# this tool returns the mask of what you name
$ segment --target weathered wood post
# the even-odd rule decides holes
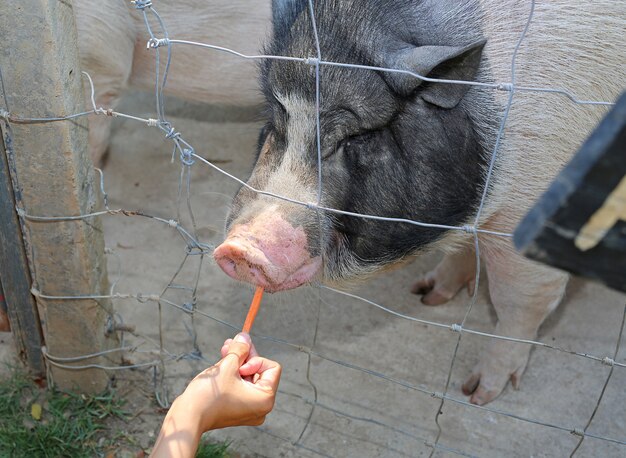
[[[41,350],[43,339],[36,302],[30,291],[32,281],[19,221],[15,208],[15,201],[3,137],[0,141],[0,278],[5,286],[0,285],[7,310],[17,352],[19,356],[27,365],[31,373],[36,377],[41,378],[45,377],[45,366]]]
[[[0,108],[23,118],[61,116],[84,111],[85,107],[72,2],[68,0],[27,0],[12,2],[0,1],[0,38],[0,70],[3,76],[0,91]],[[16,205],[28,215],[45,216],[62,216],[86,214],[95,210],[99,201],[99,187],[95,183],[93,166],[88,152],[87,119],[83,117],[69,121],[35,124],[9,123],[2,128]],[[74,221],[36,222],[22,216],[20,220],[34,287],[45,296],[107,295],[108,291],[102,227],[98,217]],[[96,353],[117,344],[115,338],[106,337],[106,324],[111,312],[110,300],[43,299],[36,297],[47,352],[51,355],[64,358]],[[73,370],[63,369],[48,362],[55,384],[62,389],[76,389],[86,392],[98,392],[106,387],[109,375],[101,369]],[[62,363],[67,365],[116,364],[120,354]],[[7,284],[3,274],[3,285],[5,292],[19,286]],[[24,305],[8,303],[9,317],[14,316],[10,309]],[[12,321],[12,327],[21,325]]]

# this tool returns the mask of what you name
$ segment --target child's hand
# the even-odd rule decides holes
[[[175,400],[166,417],[151,456],[156,457],[193,457],[201,436],[207,430],[233,426],[250,426],[263,424],[266,416],[273,408],[281,373],[281,366],[276,362],[258,356],[248,334],[240,333],[233,339],[228,339],[222,348],[222,359],[216,364],[197,375],[189,384],[183,394]]]
[[[195,377],[182,395],[203,418],[202,427],[204,431],[223,427],[241,425],[261,425],[273,407],[282,367],[276,362],[260,357],[252,344],[248,334],[240,333],[233,339],[228,339],[222,348],[223,359],[214,366],[207,369]],[[212,399],[209,405],[204,399]]]

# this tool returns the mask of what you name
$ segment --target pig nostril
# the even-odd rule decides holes
[[[246,259],[245,255],[238,256],[238,253],[229,253],[228,255],[222,256],[218,262],[226,273],[235,278],[240,280],[247,281],[257,284],[267,284],[267,279],[263,267]]]

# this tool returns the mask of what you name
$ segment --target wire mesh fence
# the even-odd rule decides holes
[[[584,441],[591,440],[612,444],[611,453],[622,454],[626,449],[626,437],[595,431],[591,427],[614,373],[626,367],[618,358],[626,311],[613,330],[617,336],[614,351],[596,354],[583,348],[569,348],[537,340],[521,339],[482,331],[468,326],[470,314],[478,301],[481,278],[480,237],[510,238],[511,234],[481,228],[481,214],[511,107],[518,92],[534,92],[562,96],[566,102],[581,105],[611,105],[611,101],[579,99],[579,95],[557,88],[517,86],[515,73],[517,53],[534,18],[536,2],[530,1],[526,23],[511,57],[510,81],[493,83],[435,79],[404,70],[327,61],[320,46],[312,0],[308,3],[316,47],[315,56],[244,55],[234,50],[213,44],[181,40],[168,36],[167,18],[161,18],[151,0],[135,0],[134,4],[150,36],[147,47],[154,52],[156,117],[140,117],[97,106],[91,76],[84,74],[91,88],[91,109],[81,113],[42,118],[23,118],[0,108],[0,116],[7,124],[61,122],[88,115],[115,117],[157,129],[172,143],[171,167],[180,167],[177,173],[177,191],[172,213],[165,217],[150,212],[111,207],[108,196],[105,173],[97,168],[103,209],[92,213],[79,215],[33,215],[25,208],[16,209],[28,232],[29,224],[40,223],[55,224],[71,221],[81,224],[100,216],[140,219],[177,233],[181,258],[166,284],[158,290],[135,293],[117,290],[124,268],[115,249],[107,248],[113,280],[108,295],[97,295],[68,291],[66,295],[50,295],[38,290],[36,278],[32,288],[33,296],[50,301],[62,300],[111,299],[119,306],[132,300],[158,315],[158,329],[145,333],[126,323],[120,312],[109,316],[108,331],[120,333],[120,347],[97,353],[70,357],[43,352],[48,365],[73,370],[96,368],[108,371],[141,370],[149,374],[156,400],[161,407],[168,407],[176,390],[172,378],[183,384],[188,374],[181,377],[177,366],[191,363],[194,368],[215,362],[215,358],[207,358],[202,343],[202,331],[215,327],[232,334],[241,328],[230,319],[225,319],[212,308],[211,292],[202,287],[203,268],[212,261],[213,243],[203,241],[197,221],[192,190],[192,170],[204,166],[255,193],[305,207],[311,212],[338,214],[393,223],[469,233],[473,236],[476,264],[475,287],[461,319],[453,321],[424,319],[364,297],[322,285],[313,285],[313,304],[309,322],[305,323],[307,343],[271,335],[253,334],[255,342],[266,342],[268,346],[303,356],[307,396],[286,378],[280,393],[287,406],[296,403],[296,417],[290,428],[261,427],[255,430],[288,444],[292,453],[329,456],[329,449],[315,441],[313,417],[320,416],[316,429],[330,416],[363,426],[363,436],[355,439],[366,442],[373,433],[378,455],[382,449],[387,455],[448,454],[467,456],[487,455],[488,447],[467,446],[445,434],[451,423],[466,415],[480,415],[492,422],[494,418],[575,436],[571,450],[559,450],[560,454],[576,455]],[[324,65],[405,74],[424,81],[477,86],[506,93],[507,97],[477,214],[472,225],[457,226],[355,213],[321,205],[323,191],[320,115],[320,69]],[[233,59],[286,60],[313,67],[315,74],[317,162],[317,202],[305,202],[255,188],[198,152],[166,115],[164,94],[173,53],[177,46],[195,46],[233,55]],[[593,394],[593,409],[589,415],[562,422],[507,410],[492,405],[476,406],[450,391],[462,341],[479,337],[534,347],[575,361],[586,361],[602,380],[601,389]],[[321,336],[325,326],[334,329],[321,309],[327,307],[336,312],[335,302],[352,301],[354,307],[372,307],[413,327],[416,333],[451,331],[455,335],[451,349],[437,356],[435,362],[442,370],[443,377],[429,383],[416,382],[405,372],[368,360],[367,354],[351,361],[330,353]],[[336,384],[352,383],[350,379],[372,384],[398,398],[408,408],[429,409],[432,424],[417,426],[379,405],[376,399],[362,400],[361,405],[349,406],[351,399],[330,396],[322,400],[314,372],[327,365],[337,374]],[[185,351],[169,351],[168,340],[171,312],[185,328]],[[101,355],[123,356],[124,364],[104,366],[89,362]],[[279,401],[276,415],[295,414],[282,412]],[[441,417],[445,411],[453,413],[451,419]],[[357,454],[346,450],[345,456]]]

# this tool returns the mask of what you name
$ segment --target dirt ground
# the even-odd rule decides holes
[[[458,334],[445,329],[430,327],[395,317],[362,301],[311,286],[288,293],[266,295],[252,334],[260,353],[283,363],[284,372],[275,409],[261,428],[230,428],[210,433],[211,439],[232,441],[232,449],[244,456],[293,457],[335,456],[340,457],[428,456],[431,450],[423,441],[433,441],[438,432],[434,419],[440,401],[405,385],[436,392],[443,391]],[[159,340],[159,314],[164,347],[173,357],[166,359],[163,386],[168,388],[171,400],[194,374],[218,359],[221,343],[236,331],[215,319],[241,327],[253,290],[226,277],[208,255],[201,265],[194,320],[181,309],[163,303],[160,314],[156,303],[117,299],[114,305],[126,324],[135,325],[137,336],[125,335],[128,345],[151,339],[126,357],[135,362],[152,361]],[[501,397],[487,406],[495,411],[573,429],[586,427],[611,368],[599,362],[545,348],[534,349],[519,391],[508,387]],[[180,170],[178,157],[171,163],[171,145],[158,130],[132,122],[116,122],[104,180],[111,208],[138,210],[167,219],[176,218],[179,206],[183,226],[191,228],[186,199],[177,205]],[[570,432],[447,401],[442,408],[440,446],[477,456],[569,456],[579,438]],[[106,245],[117,253],[108,257],[110,280],[118,278],[117,293],[161,294],[185,257],[185,243],[173,227],[142,217],[108,216],[104,218]],[[566,300],[540,329],[540,342],[603,357],[613,356],[626,297],[594,283],[574,278],[569,285]],[[174,101],[167,105],[172,123],[199,154],[244,180],[251,167],[259,125],[251,111],[218,109]],[[437,262],[436,254],[357,286],[352,292],[406,315],[448,324],[461,322],[469,298],[464,291],[448,304],[436,307],[424,307],[408,289],[413,281]],[[197,161],[192,167],[191,198],[199,239],[213,248],[222,241],[224,220],[237,183]],[[137,416],[128,428],[141,433],[140,444],[146,448],[153,441],[163,413],[154,401],[152,372],[118,373],[119,383]],[[588,432],[626,442],[626,370],[617,366]],[[449,396],[466,401],[460,388],[488,339],[464,334],[452,373]],[[195,283],[199,255],[191,255],[165,297],[180,306],[191,299],[187,288]],[[465,327],[491,333],[496,320],[482,281],[478,299]],[[587,437],[576,456],[624,457],[626,446]],[[153,111],[147,95],[126,100],[120,110],[138,115]],[[7,338],[0,346],[4,354],[11,353]],[[316,355],[310,357],[299,349],[312,347]],[[435,456],[453,456],[452,452],[440,449]],[[616,360],[626,362],[625,349]]]

